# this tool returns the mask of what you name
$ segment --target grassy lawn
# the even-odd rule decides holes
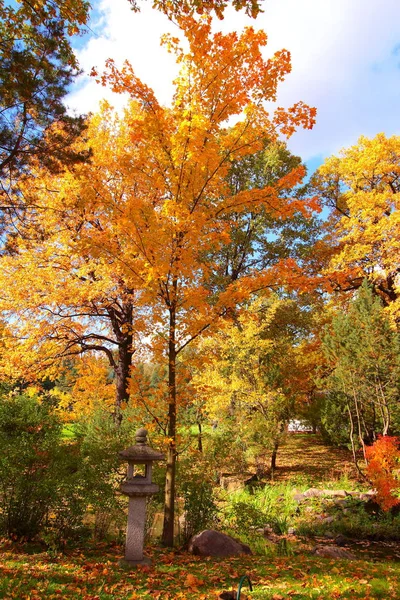
[[[116,546],[97,546],[52,558],[46,553],[28,554],[25,549],[6,542],[1,548],[0,567],[2,574],[0,586],[0,597],[32,600],[72,598],[81,598],[85,600],[128,599],[196,600],[217,598],[221,591],[236,588],[241,575],[248,574],[253,584],[253,593],[249,593],[247,586],[241,591],[250,598],[280,600],[288,598],[303,599],[333,599],[338,598],[357,599],[400,598],[400,563],[332,560],[324,559],[313,556],[289,557],[272,559],[255,555],[232,559],[202,559],[183,553],[154,549],[147,552],[153,558],[153,565],[128,570],[117,563],[123,550]]]

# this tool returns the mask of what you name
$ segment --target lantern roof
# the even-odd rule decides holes
[[[153,449],[146,444],[147,438],[147,429],[141,428],[135,433],[136,444],[127,448],[119,452],[119,456],[124,460],[141,463],[144,462],[150,462],[160,460],[165,460],[165,455]]]

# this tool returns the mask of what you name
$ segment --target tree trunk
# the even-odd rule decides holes
[[[167,460],[165,490],[164,519],[162,537],[162,544],[172,548],[174,540],[175,495],[176,459],[176,341],[175,337],[176,331],[176,319],[175,308],[171,306],[170,311],[169,333],[168,356],[168,373],[169,395],[168,426],[168,435],[169,441],[167,451]]]
[[[200,421],[197,422],[198,428],[198,451],[201,453],[203,453],[202,433],[202,426]]]
[[[123,403],[127,403],[129,400],[129,391],[128,389],[130,372],[132,360],[132,350],[125,344],[119,347],[118,358],[118,362],[115,369],[116,387],[115,397],[114,418],[116,423],[120,424],[122,420],[122,415],[121,408]]]
[[[131,330],[132,325],[133,309],[132,304],[128,303],[123,308],[122,314],[118,318],[115,312],[110,309],[109,312],[113,327],[114,333],[118,341],[118,354],[117,363],[114,368],[115,374],[116,386],[114,416],[115,422],[120,425],[122,418],[121,406],[129,402],[129,380],[132,363],[133,353],[133,336]],[[128,327],[127,331],[123,330]]]
[[[279,445],[279,443],[280,442],[276,441],[274,442],[274,446],[271,457],[271,477],[272,481],[274,477],[274,473],[276,469],[276,462]]]

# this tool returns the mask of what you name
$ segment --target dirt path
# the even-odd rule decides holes
[[[277,467],[275,479],[282,481],[302,476],[311,479],[316,482],[337,479],[342,476],[346,476],[352,479],[356,477],[355,471],[352,460],[351,452],[347,450],[327,446],[319,435],[293,433],[288,435],[284,443],[279,450],[277,460]]]

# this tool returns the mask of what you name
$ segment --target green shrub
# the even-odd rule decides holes
[[[178,463],[177,492],[178,497],[182,499],[183,519],[183,525],[181,533],[184,544],[195,534],[202,530],[215,526],[217,519],[218,510],[214,496],[215,483],[213,481],[213,466],[200,452],[194,451],[189,456],[183,459]]]
[[[267,524],[268,518],[267,513],[249,499],[247,500],[249,501],[235,500],[225,508],[225,517],[227,517],[230,526],[242,531],[248,530],[252,528],[259,528],[263,527]]]
[[[62,455],[60,444],[61,423],[49,404],[24,395],[13,395],[0,399],[0,529],[2,533],[12,537],[31,539],[37,535],[42,528],[51,509],[57,504],[60,478],[59,460]]]
[[[181,486],[181,492],[183,497],[184,519],[183,536],[186,543],[193,535],[204,529],[210,528],[215,524],[217,512],[217,508],[213,496],[213,487],[208,481],[193,480],[185,481]]]

